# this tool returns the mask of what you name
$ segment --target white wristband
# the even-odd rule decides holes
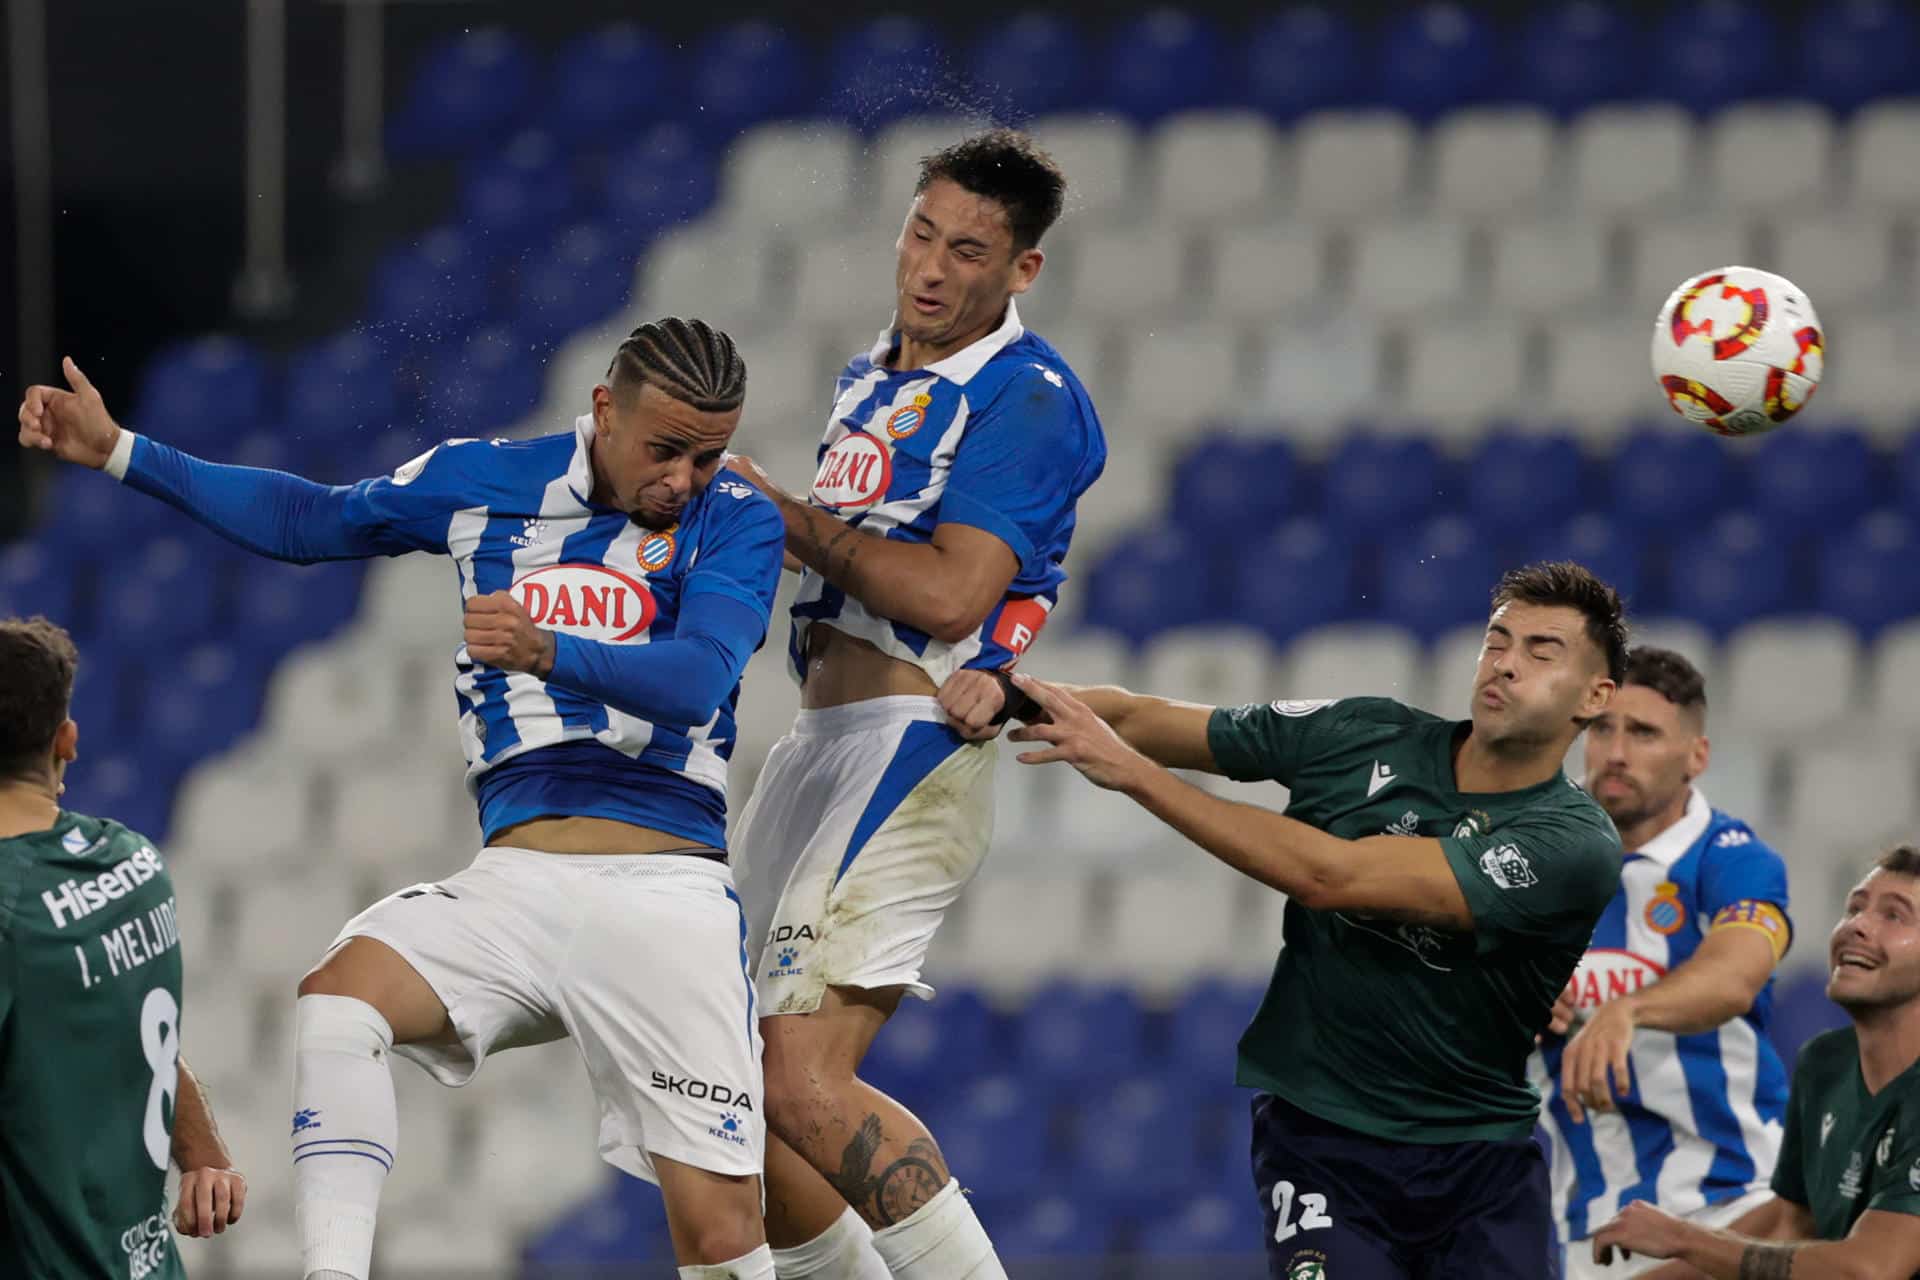
[[[103,470],[117,481],[124,481],[138,434],[121,427],[116,443],[104,465]]]

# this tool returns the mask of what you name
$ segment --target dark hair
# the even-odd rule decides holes
[[[998,202],[1007,213],[1015,253],[1034,247],[1062,214],[1067,181],[1057,162],[1023,132],[1002,128],[970,137],[923,158],[915,194],[922,192],[936,180],[948,179],[971,193]]]
[[[1686,710],[1697,710],[1704,716],[1707,706],[1704,677],[1688,659],[1673,650],[1639,645],[1629,652],[1624,684],[1637,685],[1651,689],[1676,706]]]
[[[74,642],[65,630],[41,616],[25,619],[11,618],[0,620],[0,778],[31,776],[39,771],[58,731],[67,718],[78,658]]]
[[[671,397],[703,412],[724,412],[740,407],[745,398],[746,365],[731,337],[700,320],[670,317],[636,327],[616,352],[607,375],[615,393],[637,395],[643,385],[652,384]]]
[[[1920,877],[1920,849],[1912,845],[1901,844],[1890,848],[1876,860],[1875,868],[1889,873]]]
[[[1607,673],[1617,685],[1626,678],[1628,628],[1620,594],[1581,565],[1569,560],[1534,563],[1505,572],[1492,594],[1492,609],[1496,611],[1510,603],[1519,602],[1542,606],[1565,606],[1579,611],[1586,620],[1587,635],[1604,656]]]

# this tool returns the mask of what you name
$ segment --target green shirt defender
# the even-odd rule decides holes
[[[47,831],[0,840],[0,1260],[0,1273],[52,1280],[177,1280],[184,1275],[167,1216],[165,1180],[170,1158],[180,1039],[181,961],[171,878],[147,839],[111,821],[63,812]]]
[[[1793,1076],[1782,1146],[1771,1184],[1774,1194],[1811,1210],[1818,1240],[1845,1239],[1860,1215],[1870,1209],[1920,1215],[1920,1063],[1914,1064],[1875,1094],[1868,1094],[1860,1069],[1855,1029],[1847,1027],[1817,1035],[1802,1049]]]
[[[1618,886],[1623,858],[1618,836],[1606,812],[1562,773],[1531,788],[1503,793],[1461,793],[1455,786],[1452,754],[1469,728],[1383,697],[1284,702],[1218,709],[1209,720],[1209,746],[1223,773],[1236,780],[1276,780],[1291,789],[1286,814],[1341,839],[1390,835],[1438,837],[1476,923],[1469,934],[1340,911],[1313,911],[1292,900],[1285,909],[1284,943],[1261,1006],[1240,1041],[1237,1079],[1331,1123],[1381,1138],[1412,1143],[1447,1143],[1528,1138],[1540,1101],[1525,1073],[1528,1056]]]

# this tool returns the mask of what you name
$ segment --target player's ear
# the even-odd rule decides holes
[[[1036,246],[1018,252],[1014,255],[1013,270],[1009,291],[1014,294],[1022,294],[1031,287],[1044,265],[1045,259],[1044,252]]]
[[[1690,782],[1705,772],[1710,762],[1711,751],[1709,738],[1703,734],[1695,736],[1689,753],[1688,766],[1688,781]]]
[[[1615,682],[1607,675],[1599,675],[1591,682],[1578,717],[1583,720],[1590,720],[1606,709],[1616,688]]]
[[[592,413],[597,434],[603,437],[609,435],[612,427],[613,393],[608,384],[602,383],[595,386],[592,393]]]
[[[78,757],[77,746],[79,736],[78,723],[70,718],[64,721],[56,731],[53,741],[53,754],[56,761],[61,764],[71,763]]]

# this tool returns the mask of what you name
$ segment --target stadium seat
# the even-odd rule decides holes
[[[624,248],[636,254],[644,242],[668,228],[700,217],[713,205],[719,192],[715,160],[695,129],[683,123],[659,123],[616,152],[607,162],[604,186],[607,222],[628,238]]]
[[[763,325],[773,302],[769,296],[768,246],[766,240],[726,235],[703,222],[671,231],[656,242],[641,264],[636,303],[645,313],[642,320],[658,315],[691,313],[697,308],[701,317],[730,332],[750,332],[757,320]]]
[[[1909,620],[1890,626],[1879,634],[1873,650],[1865,705],[1886,731],[1910,734],[1920,727],[1920,620]]]
[[[969,79],[989,98],[992,112],[1016,119],[1089,108],[1092,104],[1091,56],[1084,39],[1072,20],[1047,9],[1026,10],[1004,21],[985,24],[968,60]]]
[[[1706,682],[1711,706],[1723,708],[1729,705],[1720,677],[1719,661],[1720,653],[1713,634],[1699,622],[1670,612],[1649,611],[1643,615],[1632,615],[1630,640],[1633,646],[1650,646],[1671,649],[1684,655],[1702,674]]]
[[[96,606],[98,624],[124,642],[135,641],[148,653],[167,653],[183,642],[204,634],[214,623],[220,561],[234,554],[202,531],[188,525],[132,551],[122,571],[103,583]]]
[[[1080,1106],[1073,1147],[1075,1189],[1105,1206],[1114,1216],[1143,1217],[1192,1186],[1196,1178],[1198,1137],[1191,1108],[1162,1081],[1150,1077],[1123,1080],[1116,1086],[1099,1090]]]
[[[617,141],[640,121],[664,115],[675,107],[685,90],[678,80],[676,51],[661,37],[631,22],[618,22],[573,38],[555,54],[541,98],[541,124],[579,145]]]
[[[1751,514],[1737,513],[1719,517],[1701,533],[1690,537],[1673,549],[1670,562],[1668,598],[1673,609],[1723,636],[1745,622],[1788,609],[1792,596],[1787,545]]]
[[[1199,1194],[1147,1221],[1140,1230],[1137,1247],[1143,1255],[1179,1266],[1182,1274],[1202,1274],[1198,1268],[1210,1266],[1209,1260],[1245,1254],[1264,1233],[1263,1218],[1255,1189],[1250,1182],[1236,1194],[1223,1192]],[[1244,1153],[1236,1152],[1236,1157],[1244,1164]],[[1238,1170],[1244,1179],[1245,1169]]]
[[[1499,38],[1489,21],[1470,8],[1443,0],[1429,0],[1388,21],[1378,48],[1373,90],[1377,98],[1424,121],[1479,100],[1495,77]]]
[[[1614,453],[1608,478],[1615,516],[1636,527],[1655,532],[1686,529],[1724,510],[1731,496],[1733,480],[1726,444],[1702,431],[1686,429],[1675,423],[1663,423],[1640,430],[1625,439]]]
[[[1217,435],[1202,438],[1177,461],[1173,469],[1169,513],[1176,522],[1198,536],[1231,549],[1236,558],[1245,546],[1272,533],[1294,505],[1297,464],[1293,449],[1284,438]]]
[[[1775,256],[1778,271],[1807,292],[1823,324],[1830,329],[1836,321],[1861,313],[1894,309],[1908,294],[1909,278],[1898,259],[1894,224],[1885,213],[1862,211],[1846,214],[1798,215],[1777,220],[1774,228]]]
[[[166,849],[170,838],[172,801],[183,763],[142,743],[128,743],[107,739],[98,750],[74,765],[65,777],[66,793],[61,805],[71,811],[107,815]]]
[[[1582,513],[1556,526],[1549,511],[1543,511],[1537,533],[1527,545],[1526,561],[1571,559],[1587,567],[1619,592],[1627,600],[1630,614],[1643,600],[1647,551],[1642,528],[1631,521],[1595,512]]]
[[[382,1205],[391,1204],[398,1211],[389,1218],[428,1217],[447,1197],[448,1185],[466,1183],[466,1169],[455,1164],[460,1116],[448,1104],[447,1089],[421,1070],[404,1068],[391,1071],[402,1128],[393,1167],[382,1187]],[[397,1269],[402,1261],[386,1255],[386,1264]]]
[[[1238,899],[1250,887],[1240,874],[1211,859],[1185,852],[1171,870],[1123,876],[1116,884],[1111,933],[1117,944],[1101,972],[1127,984],[1149,1001],[1167,998],[1202,978],[1221,975],[1228,967],[1232,952],[1246,944],[1236,928]],[[1234,703],[1262,699],[1265,687],[1244,690],[1232,699]]]
[[[1463,624],[1449,630],[1432,641],[1429,647],[1423,686],[1417,696],[1406,699],[1422,708],[1444,716],[1466,718],[1471,712],[1470,700],[1486,635],[1486,625],[1482,622]]]
[[[1153,9],[1119,24],[1109,33],[1100,78],[1100,88],[1111,107],[1143,124],[1150,124],[1174,113],[1215,103],[1226,74],[1226,54],[1220,36],[1208,18],[1171,7]]]
[[[809,53],[791,33],[766,20],[746,20],[713,30],[695,44],[688,72],[690,119],[723,140],[743,128],[796,111],[811,99],[815,74]]]
[[[1794,1062],[1806,1040],[1821,1032],[1850,1026],[1848,1015],[1826,997],[1827,971],[1822,967],[1782,976],[1776,984],[1774,994],[1774,1015],[1769,1036],[1785,1062]],[[1827,927],[1828,922],[1809,919],[1797,909],[1805,929],[1810,924],[1815,931]]]
[[[1085,624],[1109,631],[1137,646],[1170,627],[1208,619],[1217,605],[1218,595],[1210,573],[1212,560],[1205,547],[1175,526],[1160,526],[1140,532],[1111,548],[1089,571],[1082,588],[1086,594]]]
[[[1888,740],[1864,739],[1829,745],[1797,745],[1790,754],[1788,808],[1795,831],[1815,831],[1833,847],[1853,847],[1865,852],[1903,837],[1909,829],[1920,793],[1920,773],[1909,741],[1897,738]]]
[[[939,1077],[964,1082],[956,1097],[939,1104],[927,1117],[928,1127],[936,1136],[950,1167],[967,1185],[995,1196],[1025,1196],[1041,1189],[1059,1176],[1049,1096],[1024,1077],[1005,1074],[980,1074],[969,1079],[942,1066]],[[876,1040],[876,1048],[887,1039],[884,1035]]]
[[[1305,2],[1258,17],[1244,39],[1246,90],[1250,103],[1277,121],[1288,122],[1313,111],[1354,105],[1363,96],[1366,50],[1357,27],[1338,6]]]
[[[1134,128],[1122,117],[1103,114],[1077,115],[1052,115],[1035,120],[1029,129],[1040,146],[1052,156],[1068,177],[1069,184],[1062,227],[1071,231],[1108,216],[1123,220],[1142,214],[1136,177],[1137,145]]]
[[[1151,641],[1141,655],[1139,686],[1159,696],[1213,705],[1231,705],[1261,698],[1274,684],[1276,654],[1267,638],[1256,631],[1235,627],[1197,626],[1164,631]]]
[[[576,208],[576,193],[571,174],[571,159],[558,139],[542,130],[524,130],[512,136],[497,154],[480,157],[470,168],[462,188],[461,205],[465,224],[483,253],[494,258],[517,254],[546,242],[569,218]]]
[[[1531,215],[1549,190],[1555,156],[1555,131],[1552,119],[1539,110],[1524,108],[1481,108],[1451,113],[1436,124],[1430,143],[1434,210],[1448,216],[1503,220]]]
[[[1178,224],[1211,223],[1238,217],[1265,215],[1271,202],[1280,143],[1272,124],[1265,117],[1248,112],[1194,111],[1171,116],[1157,127],[1146,143],[1146,161],[1157,219]]]
[[[668,1260],[673,1254],[662,1200],[646,1183],[611,1172],[603,1175],[601,1185],[526,1244],[522,1256],[528,1280],[539,1280],[588,1267],[628,1264],[644,1259]]]
[[[1832,530],[1823,535],[1819,552],[1817,602],[1821,611],[1846,621],[1867,638],[1888,626],[1920,615],[1920,576],[1910,571],[1920,553],[1920,535],[1916,535],[1912,517],[1901,511],[1880,509],[1847,526],[1845,520],[1836,518]]]
[[[1450,442],[1474,438],[1497,416],[1529,407],[1530,365],[1527,334],[1516,325],[1494,321],[1472,328],[1414,323],[1407,334],[1407,355],[1396,415],[1403,421],[1425,423],[1435,439]]]
[[[222,752],[255,726],[260,712],[265,667],[272,657],[244,644],[201,643],[169,654],[164,664],[148,665],[142,697],[134,716],[146,744],[181,761],[194,761]]]
[[[555,241],[522,266],[519,275],[520,307],[514,323],[527,334],[550,341],[601,322],[625,305],[632,284],[634,259],[630,244],[603,225],[585,222],[564,230]]]
[[[51,537],[0,544],[0,618],[44,616],[74,632],[79,631],[75,583],[76,573],[70,552],[61,549]]]
[[[1410,185],[1416,140],[1411,123],[1397,113],[1377,111],[1320,111],[1301,120],[1295,131],[1294,197],[1297,214],[1336,225],[1355,219],[1370,219],[1393,215],[1402,210]]]
[[[210,336],[165,347],[149,359],[139,380],[131,417],[141,431],[163,442],[192,451],[221,446],[235,435],[260,425],[269,416],[271,387],[267,363],[251,344],[233,337]]]
[[[1608,441],[1623,433],[1635,419],[1656,412],[1666,412],[1664,399],[1648,368],[1648,334],[1636,325],[1586,320],[1546,328],[1548,351],[1545,390],[1540,399],[1565,417],[1585,442]],[[1645,307],[1650,315],[1655,304]]]
[[[1389,223],[1359,229],[1354,236],[1350,304],[1365,313],[1427,325],[1430,332],[1445,331],[1431,323],[1432,317],[1463,305],[1470,293],[1469,238],[1464,227],[1450,221],[1426,221]]]
[[[1666,105],[1597,106],[1574,119],[1567,140],[1571,176],[1569,193],[1572,207],[1594,217],[1658,210],[1672,206],[1695,185],[1696,162],[1692,122],[1684,112]]]
[[[1521,96],[1565,117],[1596,105],[1633,96],[1643,86],[1645,62],[1640,34],[1619,6],[1597,0],[1564,0],[1536,9],[1524,27],[1517,59]]]
[[[1805,618],[1752,623],[1735,632],[1728,641],[1726,696],[1732,719],[1742,727],[1784,741],[1805,742],[1825,729],[1838,728],[1856,720],[1861,668],[1860,643],[1849,626],[1837,621]]]
[[[390,654],[362,640],[304,650],[278,665],[268,685],[267,720],[269,730],[284,734],[307,757],[320,761],[364,758],[390,740],[398,729],[396,708],[406,702],[401,684],[406,668]]]
[[[1350,624],[1321,627],[1298,638],[1287,653],[1284,692],[1289,699],[1331,699],[1355,696],[1381,696],[1410,699],[1419,695],[1419,649],[1407,630],[1399,625]],[[1489,584],[1483,582],[1475,598],[1476,605],[1483,604]]]
[[[1487,595],[1498,574],[1494,555],[1468,519],[1452,514],[1440,516],[1411,534],[1398,533],[1382,548],[1380,585],[1370,614],[1380,620],[1405,626],[1422,639],[1430,640],[1450,628],[1485,620]]]
[[[543,388],[542,365],[536,354],[543,346],[534,338],[506,325],[494,325],[440,351],[427,382],[427,410],[429,418],[453,434],[476,437],[492,435],[529,414],[541,400]],[[396,446],[406,453],[406,441]]]
[[[821,121],[761,124],[742,135],[729,152],[722,168],[722,201],[716,216],[726,221],[738,236],[777,227],[791,234],[814,233],[821,225],[829,225],[844,213],[858,174],[858,138],[848,126]]]
[[[1143,1009],[1127,988],[1060,980],[1033,991],[1013,1032],[1013,1056],[1022,1075],[1039,1086],[1079,1089],[1116,1079],[1133,1071],[1144,1051],[1146,1026]]]
[[[440,227],[423,234],[416,243],[388,251],[377,264],[373,274],[369,340],[395,345],[424,346],[461,337],[495,314],[498,301],[492,282],[492,271],[469,232],[460,227]]]
[[[1341,428],[1349,421],[1382,407],[1383,337],[1376,322],[1355,319],[1340,322],[1281,325],[1268,330],[1262,341],[1264,370],[1256,403],[1259,409],[1288,423],[1290,434],[1303,445],[1308,442],[1329,445],[1347,434]]]
[[[1496,313],[1532,317],[1554,325],[1563,316],[1587,313],[1613,306],[1617,276],[1610,264],[1608,237],[1605,227],[1575,219],[1555,219],[1520,222],[1503,227],[1490,238],[1491,264],[1487,301]]]
[[[1914,401],[1912,381],[1905,366],[1915,348],[1920,328],[1910,312],[1884,318],[1862,318],[1828,334],[1834,350],[1845,348],[1846,360],[1836,362],[1826,373],[1815,403],[1822,418],[1861,418],[1869,428],[1881,433],[1909,428],[1913,420]]]
[[[390,364],[372,337],[362,330],[348,330],[297,352],[288,364],[286,403],[287,428],[294,433],[302,454],[310,457],[361,430],[378,430],[393,424],[399,412],[399,401]]]
[[[388,144],[398,155],[432,156],[477,151],[502,133],[517,116],[535,81],[534,59],[520,37],[496,27],[465,31],[429,50],[411,76],[406,97],[388,128]]]
[[[1274,320],[1318,307],[1326,292],[1326,260],[1318,232],[1302,223],[1263,223],[1222,228],[1210,240],[1195,295],[1205,299],[1207,312],[1218,319],[1244,324]]]
[[[1323,483],[1326,519],[1337,536],[1370,539],[1416,525],[1431,509],[1435,499],[1438,460],[1431,443],[1419,436],[1383,436],[1360,433],[1351,435],[1328,462]]]
[[[1836,149],[1834,122],[1825,108],[1813,104],[1777,102],[1734,106],[1719,114],[1706,129],[1705,144],[1708,175],[1714,194],[1714,208],[1779,214],[1784,211],[1827,202],[1833,191],[1832,157]]]
[[[1198,321],[1151,331],[1116,331],[1112,337],[1119,343],[1118,376],[1107,378],[1106,392],[1126,408],[1127,421],[1154,438],[1176,442],[1190,437],[1197,423],[1230,415],[1246,405],[1240,335],[1232,326],[1216,322]]]
[[[856,234],[851,236],[805,237],[794,243],[791,324],[802,331],[827,326],[842,326],[870,321],[877,311],[883,320],[890,307],[892,261],[872,234]],[[775,396],[804,392],[810,399],[819,400],[825,390],[810,377],[804,388],[768,388]]]
[[[330,840],[346,866],[366,872],[382,892],[397,891],[414,882],[441,878],[464,868],[480,845],[480,836],[472,820],[472,802],[464,790],[464,772],[453,759],[425,761],[390,761],[377,766],[343,769],[332,791]]]
[[[1049,978],[1079,970],[1085,961],[1085,939],[1090,927],[1089,881],[1084,875],[1060,874],[1058,861],[1039,849],[1026,850],[1029,866],[1012,857],[994,858],[969,889],[964,917],[951,956],[955,978],[970,981],[1000,995],[1019,995]]]
[[[1491,535],[1502,538],[1531,533],[1552,525],[1582,505],[1584,461],[1577,447],[1566,437],[1523,435],[1505,428],[1488,436],[1468,459],[1466,501],[1477,523]]]
[[[1905,98],[1867,105],[1855,116],[1850,129],[1846,168],[1851,178],[1851,202],[1856,209],[1909,210],[1920,198],[1920,98]]]
[[[472,1197],[495,1207],[500,1221],[509,1232],[520,1232],[594,1189],[605,1177],[606,1167],[596,1155],[597,1110],[576,1053],[568,1046],[557,1046],[565,1051],[550,1054],[548,1079],[523,1092],[514,1102],[491,1105],[475,1113],[479,1131],[473,1143]],[[496,1070],[500,1063],[489,1061],[486,1071]],[[638,1193],[652,1195],[650,1187]]]
[[[1874,460],[1862,436],[1852,431],[1836,430],[1824,432],[1787,431],[1771,434],[1760,442],[1748,468],[1756,514],[1776,536],[1844,527],[1871,506]]]
[[[1718,267],[1752,262],[1754,245],[1750,226],[1734,215],[1711,219],[1689,217],[1643,222],[1633,232],[1632,272],[1628,304],[1635,314],[1655,315],[1663,302],[1682,282]]]
[[[1224,1093],[1233,1087],[1232,1050],[1260,1003],[1265,983],[1210,978],[1191,985],[1171,1011],[1167,1033],[1167,1059],[1165,1065],[1169,1078],[1187,1081],[1197,1091]]]
[[[983,1206],[982,1219],[990,1232],[998,1255],[1011,1261],[1029,1261],[1037,1259],[1099,1257],[1107,1252],[1112,1231],[1107,1215],[1069,1195],[1051,1194],[1035,1199],[1027,1196],[1006,1204],[1002,1213],[994,1213]]]
[[[1837,111],[1849,111],[1874,99],[1920,90],[1920,76],[1916,76],[1916,46],[1920,41],[1911,9],[1895,0],[1844,0],[1805,12],[1795,41],[1801,92]]]
[[[1132,329],[1146,334],[1155,330],[1153,319],[1184,308],[1193,275],[1187,263],[1188,240],[1173,225],[1161,224],[1149,229],[1086,229],[1074,238],[1069,281],[1049,280],[1050,287],[1070,287],[1074,310],[1096,317],[1126,317]],[[1163,330],[1145,341],[1153,342],[1178,335]]]
[[[1660,95],[1703,114],[1730,102],[1770,96],[1781,81],[1779,37],[1773,12],[1749,0],[1685,0],[1668,8],[1649,47],[1654,59],[1652,82]]]
[[[947,60],[938,34],[926,21],[897,12],[843,29],[833,41],[828,56],[828,75],[825,101],[829,110],[866,132],[872,132],[898,118],[943,108],[954,93],[944,69]]]
[[[861,1066],[861,1075],[887,1090],[894,1083],[910,1080],[969,1080],[982,1075],[997,1058],[992,1013],[978,992],[964,988],[941,989],[935,1002],[906,1001],[890,1020],[885,1034],[877,1037]]]
[[[294,985],[303,973],[323,956],[342,926],[371,902],[362,900],[349,883],[323,865],[311,861],[300,873],[270,877],[249,877],[241,884],[233,940],[233,955],[243,957],[250,973],[266,981],[283,983],[286,997],[292,999]]]
[[[1276,644],[1285,644],[1305,631],[1348,617],[1352,608],[1354,572],[1352,543],[1344,537],[1336,538],[1322,522],[1303,517],[1289,521],[1267,540],[1248,547],[1231,569],[1230,611],[1233,620],[1257,631]]]

